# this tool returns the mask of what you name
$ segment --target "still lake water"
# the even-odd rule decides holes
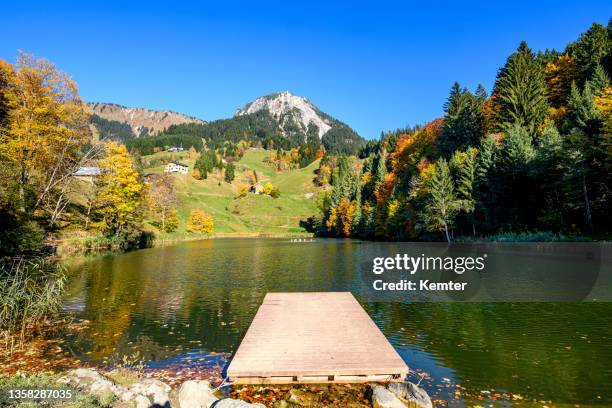
[[[414,373],[410,379],[417,382],[420,374],[426,374],[422,383],[432,397],[467,404],[477,397],[494,397],[499,393],[514,394],[527,400],[550,401],[554,404],[612,406],[612,303],[464,303],[436,302],[372,302],[360,295],[362,282],[360,271],[361,256],[368,245],[385,245],[346,240],[318,240],[312,243],[294,243],[280,239],[219,239],[182,243],[172,246],[95,257],[74,264],[63,311],[92,322],[86,330],[68,337],[70,350],[83,361],[103,366],[124,355],[131,355],[137,350],[151,368],[217,363],[222,365],[238,346],[265,294],[271,291],[352,291]]]

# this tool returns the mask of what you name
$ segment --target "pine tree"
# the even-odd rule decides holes
[[[485,87],[481,84],[479,84],[476,89],[475,94],[476,97],[480,103],[484,103],[488,97],[487,91],[486,91]]]
[[[498,160],[499,150],[498,145],[496,140],[491,134],[482,139],[476,162],[474,185],[475,208],[474,213],[474,218],[483,229],[488,230],[493,230],[495,223],[495,219],[494,215],[496,196],[500,187],[496,179],[496,165]]]
[[[525,167],[528,162],[534,158],[535,152],[532,143],[532,135],[523,127],[515,124],[506,131],[502,146],[503,163],[508,171],[514,171],[515,169]]]
[[[234,163],[230,162],[226,165],[224,179],[226,182],[231,184],[235,177],[235,168]]]
[[[455,177],[456,183],[456,191],[458,199],[461,200],[461,208],[463,212],[470,213],[474,211],[474,201],[473,192],[474,182],[476,175],[476,161],[478,152],[476,148],[469,148],[466,152],[456,151],[449,163],[449,165]]]
[[[443,131],[438,143],[442,154],[446,157],[450,157],[455,150],[464,150],[479,143],[480,139],[484,134],[484,113],[482,108],[482,104],[486,98],[486,93],[482,87],[478,91],[480,95],[478,96],[473,95],[468,89],[462,87],[456,82],[451,88],[450,94],[448,99],[444,106],[446,114],[443,124]]]
[[[587,82],[581,93],[575,82],[573,82],[567,103],[568,113],[566,120],[566,131],[570,132],[574,127],[590,135],[595,134],[599,132],[601,125],[601,113],[596,104],[589,81]]]
[[[429,195],[427,200],[427,204],[425,208],[424,219],[429,230],[434,231],[440,230],[444,231],[445,237],[448,242],[452,241],[450,230],[452,228],[455,218],[460,210],[461,204],[456,195],[451,175],[447,161],[443,157],[435,162],[435,170],[433,176],[428,184]]]
[[[534,55],[525,42],[522,42],[516,52],[509,57],[504,67],[499,71],[494,88],[493,97],[495,101],[494,107],[499,129],[502,130],[514,124],[525,127],[533,135],[549,114],[549,107],[547,97],[547,88],[542,67],[535,59]]]
[[[589,80],[588,85],[592,92],[596,95],[600,96],[603,90],[610,87],[610,79],[603,68],[599,63],[595,68],[593,74]]]
[[[611,39],[605,27],[595,22],[586,32],[582,33],[577,41],[568,45],[566,51],[576,59],[578,74],[577,82],[579,86],[583,86],[586,82],[593,74],[597,66],[605,61],[606,56],[610,53]]]

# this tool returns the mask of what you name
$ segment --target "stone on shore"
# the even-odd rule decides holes
[[[433,408],[433,404],[428,394],[423,389],[412,383],[408,382],[393,382],[388,385],[389,390],[392,392],[402,400],[406,402],[408,406],[414,406],[420,408]]]
[[[163,407],[172,405],[170,403],[169,393],[171,390],[170,386],[156,379],[145,379],[130,386],[129,391],[133,392],[134,394],[146,396],[154,405]]]
[[[381,385],[373,385],[372,403],[374,408],[406,408],[406,404],[399,399],[395,394],[383,386]]]
[[[178,394],[179,404],[181,408],[211,408],[209,407],[219,399],[214,395],[214,391],[209,382],[202,380],[190,380],[184,382],[180,387]]]

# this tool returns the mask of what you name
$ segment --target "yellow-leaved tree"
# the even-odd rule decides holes
[[[131,240],[138,233],[142,220],[143,185],[139,175],[124,145],[109,141],[105,146],[106,156],[98,162],[101,172],[96,184],[97,195],[95,202],[95,211],[99,219],[96,225],[107,235],[124,236]]]
[[[196,209],[191,211],[190,218],[187,223],[187,227],[188,231],[199,233],[203,233],[209,235],[213,233],[214,229],[214,222],[212,216],[201,210]]]
[[[74,83],[68,75],[58,70],[52,63],[21,53],[15,66],[0,60],[0,75],[2,84],[0,91],[4,106],[3,119],[0,128],[0,158],[3,164],[14,173],[15,210],[26,216],[42,210],[49,216],[51,225],[55,222],[68,203],[67,192],[71,175],[87,158],[80,149],[92,138],[88,125],[89,115]]]

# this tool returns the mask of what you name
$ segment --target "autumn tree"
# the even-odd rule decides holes
[[[191,211],[189,219],[187,223],[187,228],[189,232],[203,233],[209,235],[213,233],[214,229],[214,222],[212,216],[205,212],[198,209],[196,209]]]
[[[140,177],[124,145],[120,145],[114,142],[107,142],[105,146],[106,156],[98,162],[101,173],[96,182],[97,195],[95,205],[95,211],[100,220],[96,224],[106,235],[124,236],[129,239],[134,238],[140,227],[142,219],[142,198],[143,186],[140,181]]]
[[[17,198],[16,209],[22,215],[35,213],[39,209],[50,217],[50,224],[55,223],[67,204],[66,196],[71,174],[82,164],[83,155],[81,148],[91,139],[88,124],[88,114],[75,84],[68,75],[59,71],[52,63],[21,53],[14,68],[3,62],[0,67],[2,79],[2,111],[4,126],[0,127],[0,156],[5,164],[14,169]]]
[[[548,88],[548,94],[550,105],[555,108],[559,108],[564,105],[571,88],[572,81],[575,81],[576,69],[576,64],[574,58],[566,54],[560,56],[553,62],[548,62],[544,69],[546,83]]]
[[[270,182],[266,182],[263,186],[263,194],[268,195],[274,198],[278,198],[280,196],[280,192],[279,188],[275,186],[271,183]]]
[[[150,186],[150,203],[149,207],[153,210],[154,214],[159,217],[161,230],[168,232],[172,232],[173,228],[176,229],[174,223],[167,223],[169,217],[173,210],[176,212],[176,207],[179,203],[174,187],[173,179],[169,174],[165,174],[154,178]]]

